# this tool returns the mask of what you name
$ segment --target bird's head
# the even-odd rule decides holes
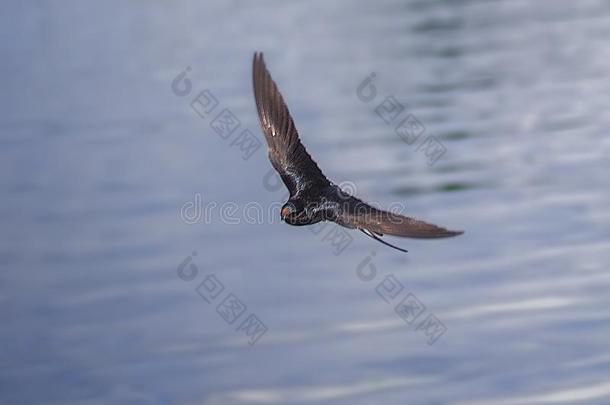
[[[303,205],[300,201],[296,200],[290,200],[285,203],[282,207],[280,215],[282,220],[290,224],[298,222],[301,217],[305,215],[305,210]]]

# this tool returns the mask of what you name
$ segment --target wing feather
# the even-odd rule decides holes
[[[292,196],[305,187],[316,185],[322,187],[330,184],[322,172],[301,143],[293,120],[281,94],[266,67],[262,53],[255,53],[253,61],[253,78],[254,94],[259,118],[269,149],[269,158],[274,168],[279,174]]]
[[[450,237],[460,235],[464,231],[454,231],[413,218],[390,212],[378,209],[352,196],[347,196],[341,191],[340,198],[336,199],[339,214],[333,220],[339,224],[351,228],[363,229],[379,235],[389,235],[413,238],[421,238],[426,239]]]

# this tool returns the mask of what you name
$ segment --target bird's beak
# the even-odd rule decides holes
[[[287,207],[286,207],[281,210],[281,215],[280,215],[282,220],[284,221],[286,217],[290,215],[292,211]]]

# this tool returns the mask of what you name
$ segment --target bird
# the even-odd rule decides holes
[[[426,239],[452,237],[464,232],[451,230],[413,218],[382,210],[372,206],[344,191],[326,177],[300,141],[299,134],[286,104],[275,82],[267,69],[262,52],[254,52],[252,68],[254,96],[259,119],[268,147],[268,158],[289,192],[288,199],[281,209],[280,218],[287,224],[295,226],[312,225],[322,221],[331,221],[341,226],[351,229],[358,229],[368,236],[386,245],[403,252],[408,251],[384,240],[381,236],[388,235],[402,237]]]

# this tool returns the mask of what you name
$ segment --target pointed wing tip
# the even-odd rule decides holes
[[[464,231],[462,230],[446,230],[441,234],[439,234],[439,237],[451,237],[458,236],[464,234]]]
[[[263,56],[263,52],[255,51],[253,57],[252,68],[253,82],[255,89],[256,94],[257,81],[258,83],[264,82],[264,75],[268,75]],[[255,93],[255,98],[257,99]]]
[[[465,232],[462,230],[451,230],[431,224],[423,223],[422,227],[418,229],[419,228],[408,229],[408,231],[403,233],[399,232],[396,233],[386,232],[388,234],[392,234],[395,236],[400,236],[413,238],[420,239],[431,239],[446,238],[458,236],[463,234]]]

